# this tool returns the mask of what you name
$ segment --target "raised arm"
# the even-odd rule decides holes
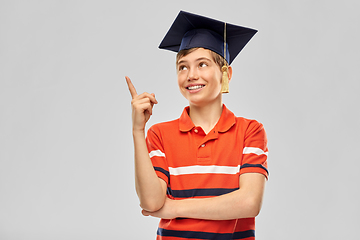
[[[148,152],[145,137],[145,126],[147,122],[152,114],[153,105],[158,103],[154,94],[144,93],[138,95],[134,86],[129,77],[125,77],[132,99],[131,103],[132,107],[132,122],[133,132],[134,148],[135,170],[135,183],[136,191],[140,201],[140,206],[145,210],[153,212],[159,210],[164,204],[166,197],[166,183],[156,175],[155,171],[151,162]]]

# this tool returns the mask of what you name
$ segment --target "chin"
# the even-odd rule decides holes
[[[201,99],[188,99],[189,103],[189,105],[198,106],[196,107],[201,107],[205,106],[210,102],[209,100]]]

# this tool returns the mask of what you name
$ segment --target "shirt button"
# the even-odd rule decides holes
[[[198,133],[198,130],[196,129],[193,131],[196,133]]]
[[[201,147],[205,147],[205,144],[202,144]]]

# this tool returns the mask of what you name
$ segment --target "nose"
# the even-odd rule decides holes
[[[188,77],[188,81],[197,80],[198,80],[199,76],[198,75],[198,69],[196,68],[190,68],[189,70]]]

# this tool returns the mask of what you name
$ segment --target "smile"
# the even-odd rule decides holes
[[[185,87],[189,90],[194,90],[199,89],[204,87],[206,85],[196,85],[187,87]]]

